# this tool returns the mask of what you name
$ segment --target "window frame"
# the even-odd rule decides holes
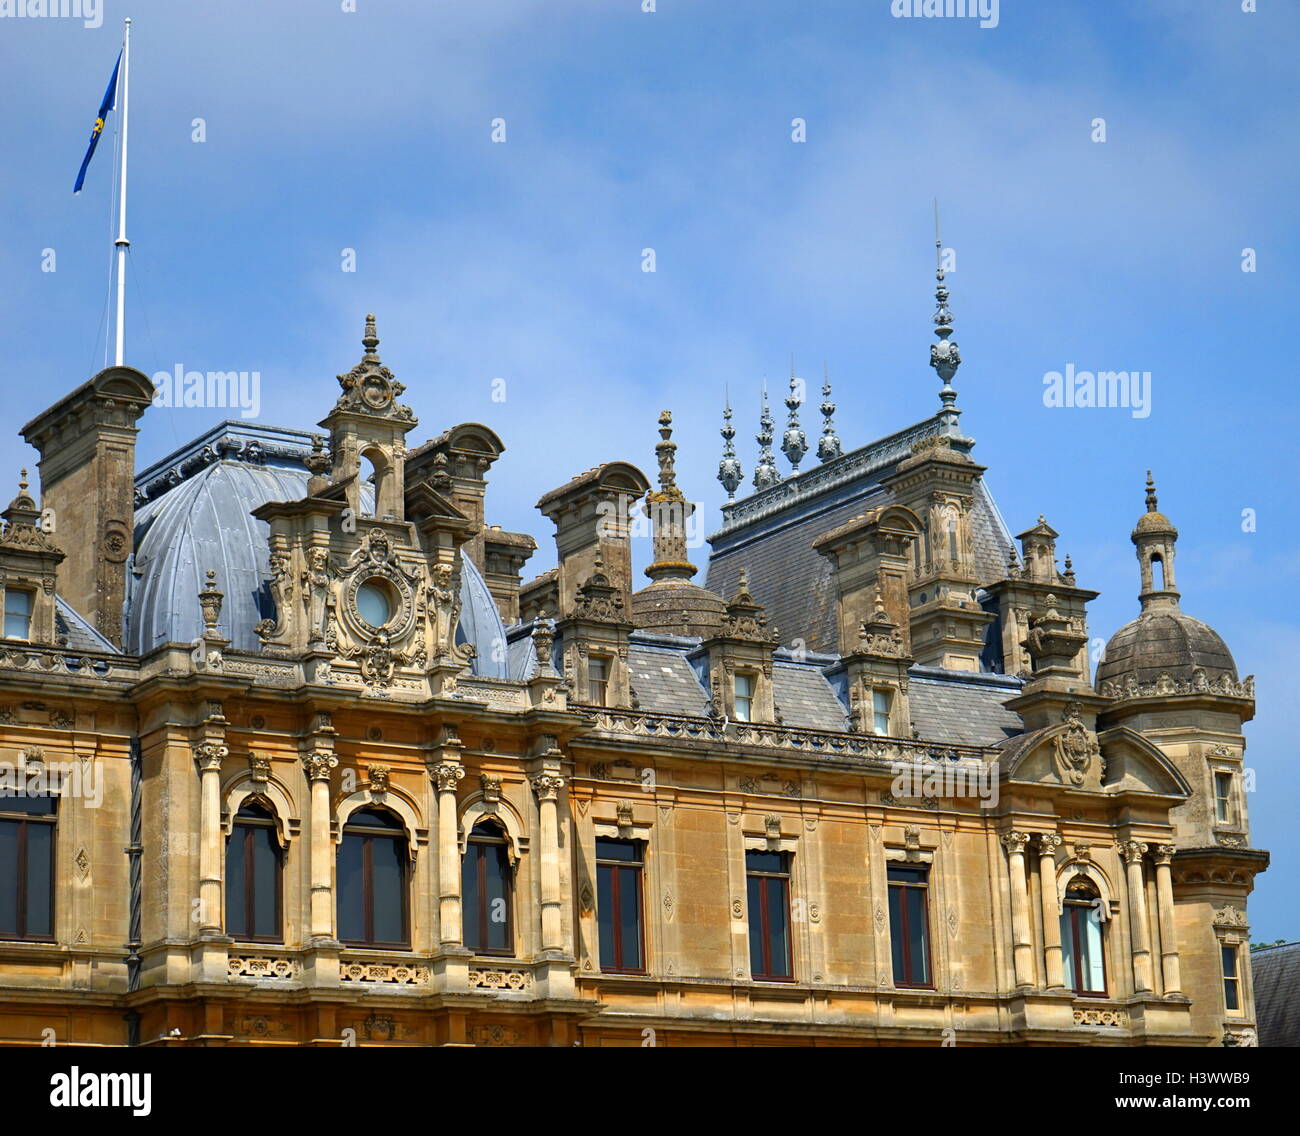
[[[11,811],[6,808],[6,803],[14,797],[0,797],[0,824],[13,824],[18,826],[17,854],[14,862],[15,884],[15,932],[0,930],[0,942],[56,943],[57,938],[58,822],[58,794],[43,794],[43,798],[53,802],[48,814]],[[33,822],[52,829],[50,841],[49,897],[50,929],[49,934],[32,934],[26,930],[29,911],[28,880],[28,827]]]
[[[243,930],[256,925],[255,917],[251,918],[256,907],[255,866],[256,837],[269,829],[272,835],[275,860],[275,922],[277,933],[270,935],[235,933],[228,925],[225,932],[238,942],[263,943],[284,943],[284,882],[285,860],[284,850],[279,843],[279,827],[275,813],[270,806],[254,798],[246,798],[231,819],[231,832],[226,845],[226,863],[228,867],[230,846],[239,834],[244,841],[243,856],[244,873],[243,890]],[[239,815],[251,804],[265,814],[265,819]],[[229,890],[232,883],[227,874],[224,882],[227,890],[225,914],[229,921]]]
[[[646,841],[597,836],[594,849],[597,876],[596,901],[597,947],[600,969],[603,974],[644,975],[649,973],[646,940],[645,895]],[[628,872],[633,875],[636,883],[637,911],[636,923],[639,941],[640,968],[622,966],[623,949],[620,872]],[[602,915],[599,899],[601,870],[610,871],[611,877],[610,894],[613,908],[609,913],[612,928],[615,959],[607,963],[600,950],[600,930]],[[636,858],[629,860],[601,859],[600,846],[605,841],[635,848]]]
[[[749,723],[754,720],[754,709],[757,697],[758,683],[757,675],[753,672],[747,671],[738,671],[733,674],[732,684],[733,712],[734,719],[741,722]],[[748,693],[742,696],[740,689],[740,684],[743,679],[748,685]],[[746,706],[745,714],[741,714],[741,706],[742,700]]]
[[[1235,776],[1231,770],[1214,768],[1212,772],[1212,786],[1215,805],[1215,823],[1219,825],[1231,825],[1235,823]],[[1220,794],[1221,785],[1225,787],[1225,792]]]
[[[889,902],[891,945],[891,972],[892,968],[892,948],[895,937],[901,934],[902,964],[905,977],[900,979],[897,973],[893,973],[894,986],[900,989],[935,990],[932,940],[930,922],[930,895],[931,865],[897,861],[886,863],[887,887],[890,899],[895,888],[905,896],[909,891],[918,890],[922,892],[922,908],[924,915],[922,941],[927,982],[914,982],[911,977],[914,972],[910,936],[910,918],[906,901],[898,903],[902,927],[894,927],[893,902]],[[893,869],[906,869],[923,872],[923,882],[888,878]]]
[[[1220,940],[1220,964],[1225,1014],[1240,1016],[1244,1013],[1243,1006],[1244,985],[1242,972],[1240,944],[1228,943]],[[1227,963],[1230,957],[1232,962],[1232,973],[1228,974]],[[1231,1006],[1229,999],[1230,989],[1236,1004]]]
[[[792,854],[788,852],[772,853],[755,849],[746,849],[746,899],[751,936],[750,941],[750,975],[754,981],[791,983],[795,981],[795,961],[793,955],[792,914],[791,910]],[[785,914],[785,952],[788,974],[772,973],[771,962],[773,936],[769,921],[768,892],[773,885],[780,886]],[[750,880],[757,881],[760,900],[757,913],[762,956],[762,969],[755,966],[752,933],[755,916],[754,905],[750,900]],[[783,866],[779,871],[751,868],[748,859],[752,853],[764,855],[780,855]]]
[[[363,839],[361,860],[362,920],[367,938],[359,940],[343,938],[340,927],[339,942],[348,947],[378,950],[411,950],[411,891],[413,874],[411,868],[409,835],[399,815],[375,806],[365,806],[352,812],[342,827],[340,845],[335,855],[335,870],[337,875],[338,858],[343,842],[350,836]],[[374,844],[376,840],[387,840],[402,844],[401,854],[398,858],[401,881],[402,940],[397,942],[379,941],[374,938]],[[353,820],[357,815],[371,810],[388,812],[396,822],[396,828],[368,827]],[[335,902],[336,922],[340,897],[336,886]]]
[[[871,687],[871,696],[872,729],[876,736],[885,737],[890,736],[894,704],[893,691],[886,687]],[[877,707],[877,699],[882,699],[885,707],[883,713],[885,720],[885,728],[883,732],[879,727],[879,718],[882,713]]]
[[[1108,998],[1110,972],[1106,955],[1107,941],[1104,920],[1098,919],[1097,930],[1097,948],[1101,966],[1102,985],[1100,990],[1084,988],[1081,943],[1082,936],[1087,933],[1088,911],[1100,909],[1099,904],[1104,901],[1095,885],[1086,882],[1068,884],[1062,902],[1061,927],[1063,952],[1072,972],[1067,976],[1071,993],[1080,998]],[[1088,899],[1070,897],[1072,891],[1082,893],[1086,891],[1092,893]],[[1068,929],[1071,937],[1067,954],[1065,951],[1064,932]]]
[[[514,914],[515,892],[514,871],[508,856],[509,840],[504,830],[492,822],[481,820],[474,824],[466,838],[465,851],[462,857],[462,936],[464,945],[477,955],[512,958],[517,957]],[[488,941],[489,915],[486,884],[487,864],[488,856],[476,853],[479,848],[499,848],[504,855],[504,871],[503,875],[506,912],[505,928],[506,948],[497,948],[481,945]],[[479,933],[480,945],[470,944],[466,915],[463,880],[466,860],[471,854],[471,849],[475,850],[477,889],[480,911],[475,930]],[[494,828],[496,835],[490,836],[477,832],[484,827]]]
[[[609,704],[609,687],[612,680],[613,664],[611,656],[594,653],[587,657],[587,691],[590,704],[607,708]],[[593,673],[593,668],[599,668],[599,679]]]
[[[3,591],[3,609],[0,613],[3,620],[0,624],[0,637],[7,641],[31,643],[32,635],[36,604],[36,594],[34,589],[20,585],[11,586],[5,585]],[[26,596],[28,606],[26,612],[12,614],[25,618],[25,634],[20,636],[10,635],[8,626],[11,615],[9,608],[9,599],[11,594]]]

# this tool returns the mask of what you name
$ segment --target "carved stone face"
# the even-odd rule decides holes
[[[389,544],[387,536],[381,532],[377,531],[371,535],[369,549],[371,558],[378,562],[386,561],[389,553]]]

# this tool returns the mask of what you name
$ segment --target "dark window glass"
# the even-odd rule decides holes
[[[789,853],[750,851],[746,855],[751,973],[755,979],[790,979],[792,975],[790,940],[789,881]]]
[[[281,941],[281,912],[282,860],[273,817],[269,811],[254,802],[247,802],[236,813],[226,852],[226,931],[234,938],[255,941]]]
[[[337,859],[337,904],[340,939],[349,944],[401,948],[408,947],[408,866],[407,843],[400,821],[390,813],[377,809],[362,809],[352,814],[344,828]]]
[[[1239,985],[1240,981],[1237,971],[1238,952],[1234,946],[1221,946],[1221,952],[1224,986],[1225,1006],[1227,1010],[1236,1011],[1240,1009],[1240,996]]]
[[[642,850],[639,842],[599,838],[596,842],[597,870],[597,913],[601,968],[607,971],[641,972],[645,970],[642,912]]]
[[[462,900],[464,915],[465,946],[482,953],[513,954],[511,871],[506,840],[500,829],[490,823],[480,823],[474,827],[467,841],[466,851],[462,864]]]
[[[909,987],[928,987],[932,985],[930,970],[927,903],[928,869],[923,866],[891,864],[887,867],[892,960],[895,985]]]
[[[56,798],[48,796],[0,796],[0,938],[49,941],[53,939],[53,907]]]

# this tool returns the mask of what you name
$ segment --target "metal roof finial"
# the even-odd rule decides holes
[[[764,489],[781,481],[781,475],[777,469],[772,450],[773,434],[773,422],[768,405],[766,381],[764,378],[762,393],[762,409],[760,417],[760,432],[755,436],[760,446],[759,458],[753,477],[753,484],[758,489]]]
[[[727,492],[729,501],[733,500],[744,476],[741,464],[735,453],[734,442],[736,431],[732,423],[732,410],[730,406],[728,389],[726,395],[723,422],[720,433],[724,441],[723,455],[719,465],[717,477]]]
[[[951,340],[953,316],[948,304],[949,294],[945,282],[937,198],[934,203],[936,239],[936,309],[933,319],[936,335],[941,342],[931,345],[930,363],[944,384],[940,393],[942,408],[939,416],[950,433],[957,433],[957,416],[962,412],[956,406],[957,392],[951,383],[961,362],[961,358],[957,343]]]
[[[788,425],[783,436],[782,451],[791,464],[793,472],[798,472],[798,466],[808,449],[806,436],[798,422],[798,411],[803,399],[800,393],[801,380],[796,378],[794,371],[794,363],[792,355],[789,386],[790,392],[784,400],[788,411]]]
[[[828,373],[828,368],[824,362],[824,381],[822,389],[823,400],[820,409],[824,419],[824,425],[818,447],[818,455],[821,461],[825,462],[840,456],[842,451],[841,442],[835,431],[833,416],[837,406],[831,401],[831,386]]]

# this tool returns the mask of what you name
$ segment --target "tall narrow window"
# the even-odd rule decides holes
[[[873,729],[876,734],[882,736],[888,736],[890,728],[891,692],[884,689],[876,689],[872,691],[873,714]]]
[[[593,655],[588,658],[587,669],[589,699],[593,705],[606,706],[610,668],[610,660],[603,656]]]
[[[409,946],[408,887],[409,861],[405,833],[398,818],[384,809],[371,808],[355,811],[345,825],[337,859],[337,882],[339,937],[344,942],[355,945],[403,948]]]
[[[30,640],[33,604],[33,593],[19,588],[4,588],[4,638],[9,639]]]
[[[55,828],[57,797],[41,796],[0,796],[0,938],[42,941],[53,941]]]
[[[736,720],[743,722],[748,722],[752,721],[755,686],[755,676],[751,674],[739,673],[734,676],[734,711]]]
[[[1100,896],[1092,884],[1083,880],[1077,880],[1068,885],[1060,919],[1060,931],[1064,966],[1067,980],[1076,994],[1105,997],[1106,985]]]
[[[1229,823],[1232,815],[1231,802],[1232,787],[1233,781],[1232,774],[1227,772],[1215,772],[1214,776],[1216,820],[1221,823]]]
[[[949,556],[953,566],[959,562],[959,550],[957,518],[954,513],[949,512],[947,519],[947,532],[949,552]]]
[[[596,843],[597,877],[597,912],[599,935],[600,966],[603,971],[640,973],[645,971],[642,900],[643,845],[637,841],[597,838]]]
[[[226,933],[239,940],[279,942],[282,938],[282,861],[274,817],[266,808],[254,801],[247,800],[236,813],[226,851]]]
[[[749,931],[752,976],[757,979],[788,980],[793,976],[792,967],[790,926],[790,858],[788,852],[746,851],[746,860]]]
[[[887,867],[893,971],[895,985],[905,987],[929,987],[933,985],[930,970],[927,898],[928,886],[928,868],[921,865],[891,864]]]
[[[465,945],[480,954],[513,955],[511,867],[505,835],[495,823],[484,821],[475,825],[468,838],[462,865],[462,896]]]
[[[1237,1011],[1241,1008],[1240,985],[1240,979],[1238,971],[1238,947],[1229,945],[1221,945],[1221,953],[1225,1008],[1229,1011]]]

